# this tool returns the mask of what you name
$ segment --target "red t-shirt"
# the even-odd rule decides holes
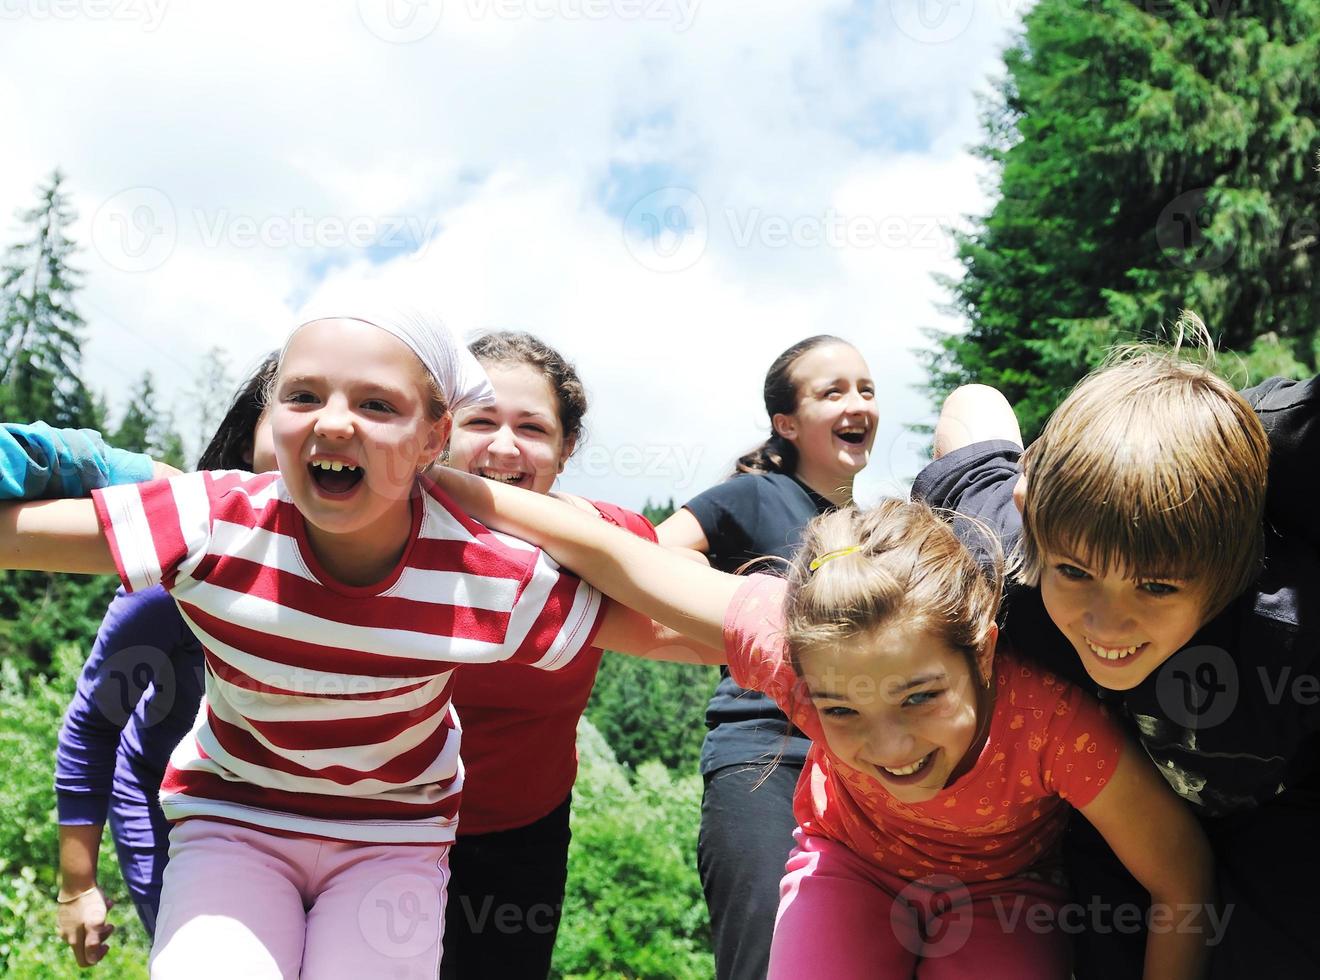
[[[996,651],[994,674],[997,693],[988,739],[974,768],[928,801],[911,805],[893,798],[878,779],[849,768],[828,751],[818,713],[807,697],[789,697],[798,679],[787,656],[782,608],[787,583],[775,576],[754,575],[739,590],[725,617],[725,642],[731,674],[740,685],[770,694],[814,743],[795,793],[794,812],[803,832],[837,841],[888,871],[911,880],[938,873],[951,874],[965,882],[996,880],[1022,873],[1050,858],[1066,822],[1068,804],[1085,807],[1103,788],[1114,771],[1123,746],[1122,736],[1097,703],[1078,689],[1017,658],[1003,641]]]
[[[205,698],[192,733],[174,750],[161,789],[161,807],[169,820],[205,817],[250,825],[271,832],[369,843],[442,844],[453,840],[460,793],[459,742],[450,701],[456,667],[507,660],[548,672],[568,666],[589,644],[602,615],[602,596],[532,546],[474,523],[433,484],[413,502],[411,536],[395,568],[381,582],[359,588],[338,582],[321,567],[307,540],[306,525],[278,474],[197,473],[94,491],[95,505],[122,580],[131,591],[160,583],[170,592],[205,653]]]
[[[462,728],[462,757],[465,770],[459,837],[524,827],[553,811],[568,796],[577,775],[576,727],[591,694],[602,653],[598,647],[582,650],[568,665],[551,672],[521,665],[502,663],[466,666],[458,671],[453,698]],[[647,540],[656,541],[655,529],[645,517],[611,504],[592,502],[604,519]]]

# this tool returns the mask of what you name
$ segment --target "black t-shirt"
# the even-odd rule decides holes
[[[735,573],[748,561],[766,556],[789,559],[801,544],[803,528],[815,517],[834,508],[832,503],[792,477],[781,474],[744,474],[704,491],[685,505],[700,524],[709,546],[708,555],[714,568]],[[703,744],[701,766],[704,775],[724,766],[768,762],[781,754],[782,762],[803,765],[810,742],[794,730],[773,700],[761,693],[740,688],[723,668],[720,682],[709,704],[706,717],[710,730]],[[779,574],[785,570],[782,562],[758,562],[750,571]]]
[[[1263,571],[1257,581],[1137,687],[1124,693],[1100,688],[1085,672],[1072,645],[1047,616],[1038,588],[1010,586],[1001,623],[1020,651],[1100,698],[1138,739],[1174,789],[1207,817],[1248,811],[1297,783],[1314,784],[1320,769],[1320,559],[1306,542],[1268,531]],[[1021,532],[1021,518],[1011,498],[1019,474],[1019,448],[1014,443],[990,441],[967,446],[927,465],[914,482],[912,496],[981,519],[998,532],[1010,554]]]

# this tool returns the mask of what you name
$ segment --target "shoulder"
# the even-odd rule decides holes
[[[1025,658],[1002,639],[996,651],[995,672],[1000,697],[1007,696],[1009,705],[1040,710],[1055,715],[1070,713],[1081,700],[1087,697],[1082,690],[1047,667]]]
[[[1315,633],[1320,619],[1320,555],[1306,542],[1267,529],[1262,570],[1260,575],[1246,591],[1233,602],[1239,614],[1257,622],[1276,626],[1289,631]]]
[[[655,526],[642,514],[605,501],[590,500],[590,503],[602,519],[635,535],[654,542],[657,538]]]

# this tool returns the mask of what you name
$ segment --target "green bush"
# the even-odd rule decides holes
[[[657,760],[669,768],[685,773],[696,772],[705,731],[705,710],[719,678],[718,667],[651,661],[611,653],[604,655],[586,714],[624,765],[634,768],[649,760]]]
[[[55,896],[57,889],[58,833],[53,776],[56,744],[60,723],[82,665],[83,648],[65,645],[55,651],[49,676],[19,669],[21,661],[0,661],[0,755],[7,767],[0,793],[0,975],[27,978],[87,978],[55,931]],[[98,877],[105,894],[117,904],[109,915],[118,928],[109,941],[110,951],[92,974],[108,978],[145,978],[149,945],[124,885],[108,837],[102,849]]]
[[[702,786],[699,774],[674,775],[657,762],[642,763],[631,780],[595,727],[585,718],[579,726],[580,772],[574,791],[568,885],[554,959],[554,975],[567,978],[635,977],[640,978],[709,978],[714,971],[707,912],[697,875],[695,854]]]

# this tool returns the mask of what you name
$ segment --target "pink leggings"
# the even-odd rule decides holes
[[[170,834],[170,858],[165,871],[150,972],[153,980],[180,978],[301,978],[305,980],[380,977],[432,980],[438,975],[448,868],[448,845],[418,846],[338,843],[308,838],[287,838],[215,820],[194,818],[175,825]]]
[[[769,980],[808,980],[814,978],[873,980],[971,980],[975,978],[1013,978],[1017,980],[1067,980],[1070,974],[1071,937],[1055,926],[1065,893],[1055,885],[1024,878],[965,885],[946,875],[910,882],[874,866],[840,843],[802,835],[800,829],[781,884],[781,897],[771,949]]]

